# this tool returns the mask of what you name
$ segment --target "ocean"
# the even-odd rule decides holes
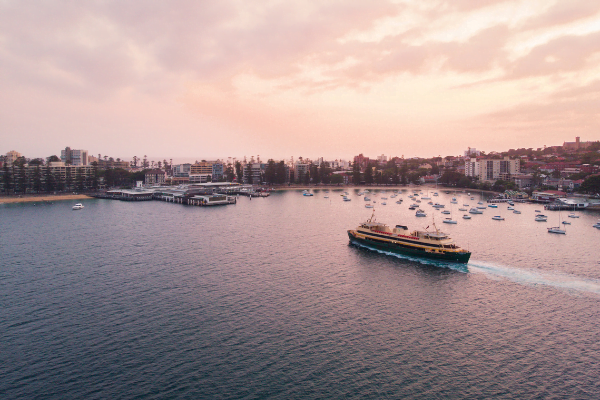
[[[476,206],[481,194],[441,194],[431,199],[446,205],[457,225],[441,224],[444,217],[423,200],[420,206],[429,216],[419,219],[409,210],[411,190],[399,193],[404,202],[397,205],[391,191],[375,190],[375,215],[379,221],[421,229],[434,223],[472,253],[470,262],[464,265],[397,256],[350,244],[346,232],[372,215],[356,189],[349,190],[351,201],[343,203],[340,190],[315,189],[311,198],[298,191],[274,192],[269,198],[240,198],[235,206],[195,207],[157,201],[127,202],[94,199],[83,201],[85,208],[74,212],[70,201],[47,204],[0,204],[0,399],[312,399],[597,398],[600,391],[600,230],[592,227],[600,215],[584,211],[566,227],[566,236],[546,233],[569,213],[547,212],[548,222],[534,222],[536,205],[515,204],[522,214],[514,214],[503,205],[463,221],[459,206]],[[503,215],[504,221],[491,220],[492,215]],[[459,204],[449,203],[455,195]]]

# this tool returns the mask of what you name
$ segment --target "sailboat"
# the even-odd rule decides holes
[[[547,228],[548,232],[548,233],[565,234],[566,234],[566,230],[562,229],[561,228],[561,214],[559,210],[559,222],[558,226],[554,227]]]
[[[451,209],[451,217],[443,219],[443,223],[452,224],[457,224],[457,221],[452,218],[452,206]]]

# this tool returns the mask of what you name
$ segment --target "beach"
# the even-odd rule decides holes
[[[78,200],[89,199],[92,197],[82,194],[59,194],[55,195],[49,194],[44,195],[30,195],[18,196],[0,197],[0,204],[16,203],[29,202],[57,201],[72,200]]]

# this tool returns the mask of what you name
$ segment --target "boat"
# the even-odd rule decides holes
[[[418,211],[417,209],[415,216],[418,217],[426,217],[427,215],[423,210],[419,209]]]
[[[417,207],[411,206],[410,205],[409,210],[413,210],[417,209]]]
[[[438,193],[436,192],[434,192],[433,196],[438,196]]]
[[[561,214],[559,211],[559,222],[558,226],[552,227],[547,228],[548,233],[565,234],[566,234],[566,230],[562,229],[561,228]]]
[[[471,216],[467,214],[464,214],[462,218],[465,219],[471,219]]]
[[[380,203],[383,205],[387,205],[387,203],[385,202]]]
[[[474,200],[474,197],[471,197],[470,200]]]
[[[575,213],[571,213],[567,216],[570,218],[579,218],[579,215],[576,215]]]
[[[313,193],[310,193],[307,192],[303,193],[303,196],[313,196]]]
[[[470,214],[483,214],[483,212],[478,208],[471,208],[469,211]]]
[[[71,208],[74,210],[79,210],[84,208],[84,207],[82,203],[78,203],[76,204]]]
[[[368,201],[372,200],[368,197],[366,195],[363,199],[365,200],[363,201]]]
[[[516,214],[521,214],[521,211],[517,210],[513,210],[513,213]]]
[[[402,199],[399,200],[395,202],[398,204],[401,204],[402,203]]]
[[[478,206],[475,208],[480,209],[487,209],[487,207],[483,206]]]
[[[351,242],[361,244],[372,247],[395,253],[461,263],[467,263],[472,253],[461,248],[445,233],[440,231],[434,226],[435,231],[420,231],[416,230],[409,232],[408,227],[403,225],[396,225],[393,229],[386,224],[375,221],[374,215],[356,228],[347,231]]]
[[[324,198],[329,198],[329,196],[325,195]]]
[[[536,210],[538,209],[534,210],[534,212],[539,213],[541,213],[541,210]]]
[[[343,197],[343,201],[351,201],[351,199],[347,197]]]
[[[467,211],[467,208],[459,208],[459,211]]]
[[[567,221],[562,221],[562,224],[567,225],[571,225],[571,222]]]
[[[535,217],[535,221],[542,222],[548,221],[547,220],[547,216],[546,216],[542,214],[537,214]]]
[[[507,210],[514,210],[514,207],[510,206],[509,207],[508,205]]]
[[[508,203],[510,206],[514,206],[514,202],[512,201],[508,201]]]
[[[600,229],[600,221],[597,222],[597,223],[592,226],[592,227]]]
[[[495,215],[497,216],[493,216],[492,219],[495,220],[504,221],[505,219],[499,215]]]
[[[441,211],[442,214],[450,214],[450,211],[446,210]]]
[[[371,204],[365,204],[365,208],[373,208],[373,205]]]
[[[452,224],[457,224],[457,221],[456,220],[452,220],[452,218],[448,217],[443,220],[443,223]]]
[[[435,208],[444,208],[445,206],[445,205],[437,203],[436,203],[432,206]]]
[[[491,208],[497,208],[499,207],[495,204],[489,204],[488,207]]]

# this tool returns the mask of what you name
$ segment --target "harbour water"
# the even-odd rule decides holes
[[[546,227],[558,225],[559,212],[546,212],[549,222],[533,222],[537,205],[515,204],[521,215],[511,213],[505,204],[463,221],[462,203],[474,206],[481,196],[458,195],[458,204],[450,205],[451,193],[432,198],[450,209],[457,225],[441,224],[444,216],[422,201],[427,218],[416,218],[405,190],[402,204],[396,204],[389,191],[373,196],[377,220],[421,229],[433,222],[472,252],[470,263],[462,265],[392,256],[349,244],[346,231],[372,215],[355,189],[350,191],[351,202],[342,202],[341,191],[312,190],[314,197],[302,196],[301,191],[278,192],[261,199],[240,198],[235,206],[193,207],[162,202],[83,201],[84,210],[72,211],[72,203],[0,205],[0,399],[167,399],[182,398],[239,399],[554,398],[596,399],[600,390],[600,230],[592,227],[600,215],[586,212],[566,226],[567,235],[548,235]],[[505,221],[492,221],[492,215],[503,215]]]

